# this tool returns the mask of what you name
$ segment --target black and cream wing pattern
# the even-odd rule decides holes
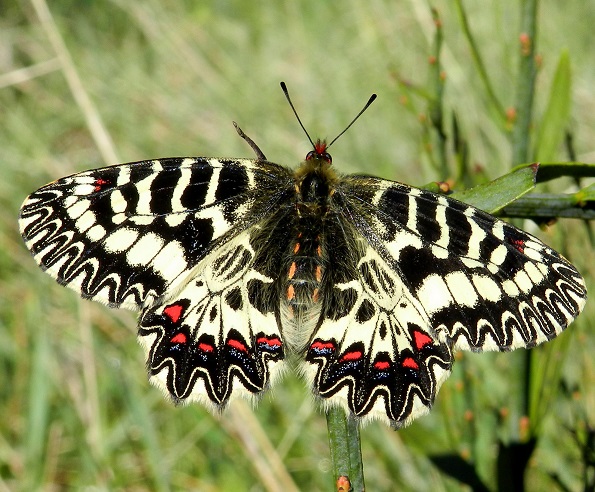
[[[442,383],[449,376],[455,350],[507,350],[532,347],[559,335],[581,311],[587,298],[583,278],[567,260],[533,236],[467,204],[397,182],[366,176],[343,176],[335,172],[324,143],[319,143],[295,171],[261,159],[169,158],[125,164],[84,172],[57,180],[32,193],[23,204],[19,220],[21,233],[36,262],[53,278],[88,299],[140,312],[138,338],[145,351],[149,379],[176,402],[197,401],[217,412],[238,396],[257,400],[282,374],[289,358],[300,360],[301,370],[316,397],[326,405],[339,405],[362,421],[379,419],[397,428],[428,412]]]

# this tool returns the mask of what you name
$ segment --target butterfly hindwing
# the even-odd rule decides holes
[[[279,296],[275,291],[274,280],[255,269],[254,261],[258,253],[249,239],[253,231],[249,229],[232,240],[221,245],[196,266],[191,280],[175,297],[166,299],[145,309],[140,317],[139,340],[147,355],[147,366],[151,381],[168,393],[176,401],[198,401],[215,409],[222,409],[231,398],[256,396],[265,390],[280,371],[284,357],[284,342],[276,321]],[[269,296],[261,294],[271,290]],[[254,295],[256,289],[261,296]]]
[[[450,344],[438,340],[431,331],[423,306],[412,296],[402,281],[370,245],[360,240],[360,254],[344,258],[341,262],[355,262],[355,272],[353,280],[325,286],[323,315],[307,349],[305,374],[313,384],[315,393],[329,403],[343,406],[360,419],[379,418],[398,427],[429,411],[439,387],[449,374],[452,361]]]
[[[307,347],[305,373],[313,384],[314,392],[329,403],[342,405],[361,418],[379,418],[397,427],[428,411],[442,382],[449,374],[454,350],[507,350],[522,347],[531,347],[557,336],[581,311],[585,302],[584,281],[575,268],[557,253],[532,236],[475,208],[445,197],[394,182],[369,177],[347,176],[338,180],[330,205],[329,223],[339,222],[325,242],[330,249],[328,270],[354,271],[350,278],[322,283],[323,313]],[[333,254],[332,247],[340,244],[337,231],[343,231],[351,253]]]

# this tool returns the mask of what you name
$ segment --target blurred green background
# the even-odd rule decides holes
[[[380,96],[359,122],[332,147],[335,167],[343,172],[363,172],[418,185],[441,178],[435,166],[428,109],[435,94],[429,61],[436,35],[429,4],[412,0],[261,2],[86,0],[52,2],[1,1],[0,5],[0,490],[330,490],[332,485],[325,420],[302,381],[292,372],[253,410],[239,401],[218,418],[198,406],[174,407],[147,383],[142,352],[135,342],[135,315],[83,301],[38,270],[21,241],[16,221],[20,204],[27,194],[49,181],[71,173],[115,163],[167,156],[217,156],[252,157],[252,151],[236,134],[231,123],[235,120],[273,162],[294,167],[310,149],[277,84],[286,80],[303,121],[313,138],[335,137],[374,91]],[[526,479],[529,490],[580,490],[593,483],[595,427],[594,309],[589,303],[579,321],[558,339],[533,351],[531,403],[536,410],[529,425],[518,411],[522,354],[459,354],[454,372],[441,390],[432,413],[397,433],[380,424],[370,424],[361,433],[368,490],[470,490],[451,477],[463,462],[495,491],[500,447],[526,439],[528,425],[537,441]],[[441,66],[445,77],[442,103],[449,135],[453,113],[468,147],[467,168],[472,179],[503,175],[512,165],[509,129],[495,113],[476,69],[454,0],[437,0],[443,31]],[[572,71],[571,110],[563,124],[572,134],[578,161],[595,162],[595,58],[592,47],[595,6],[592,2],[540,2],[537,47],[540,59],[535,96],[535,129],[545,113],[556,66],[563,49],[568,51]],[[520,2],[465,0],[465,10],[493,88],[504,108],[513,107],[518,84]],[[542,232],[531,222],[523,226],[572,258],[592,286],[593,258],[587,228],[581,222],[563,221]],[[562,181],[549,191],[567,191],[574,183]],[[562,145],[550,160],[569,160]]]

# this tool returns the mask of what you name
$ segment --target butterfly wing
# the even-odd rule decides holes
[[[282,337],[276,322],[279,296],[270,294],[272,280],[260,270],[251,270],[256,260],[261,264],[263,251],[253,248],[251,238],[258,233],[258,223],[278,211],[294,192],[291,174],[281,166],[261,161],[194,158],[172,158],[114,166],[73,175],[46,185],[28,197],[22,206],[20,218],[21,232],[36,261],[53,277],[82,296],[111,305],[142,311],[138,338],[146,352],[150,379],[177,400],[198,400],[220,409],[232,395],[254,395],[266,389],[284,357]],[[270,293],[266,297],[253,295],[254,291]]]
[[[254,226],[211,252],[197,265],[191,280],[176,296],[168,298],[142,311],[139,328],[139,340],[145,349],[150,380],[177,401],[199,401],[214,410],[222,409],[230,399],[238,397],[250,398],[263,392],[280,373],[284,356],[284,341],[277,324],[279,296],[274,277],[268,276],[258,268],[259,258],[265,251],[252,241],[259,226]]]
[[[29,196],[22,205],[19,221],[22,236],[38,264],[57,280],[85,297],[113,306],[137,310],[168,292],[174,291],[184,286],[195,266],[214,248],[259,220],[276,205],[286,187],[287,171],[277,165],[251,160],[231,160],[196,158],[170,158],[119,165],[85,172],[60,179],[41,188]]]
[[[571,264],[536,238],[490,215],[455,200],[386,180],[355,176],[344,178],[333,194],[335,221],[351,252],[340,261],[353,273],[347,282],[330,279],[324,286],[323,313],[307,348],[307,373],[319,395],[345,407],[359,417],[384,419],[395,426],[400,426],[427,412],[442,382],[449,374],[453,349],[486,350],[504,350],[533,346],[556,336],[579,314],[585,304],[586,292],[583,279]],[[346,306],[342,311],[334,310],[335,305]]]
[[[435,333],[446,338],[458,349],[478,351],[529,348],[553,338],[562,332],[580,313],[586,301],[586,290],[583,278],[567,260],[533,236],[476,208],[446,197],[389,181],[368,178],[364,183],[375,183],[376,190],[372,199],[374,213],[362,213],[366,218],[359,221],[358,229],[396,269],[399,275],[424,308]],[[352,186],[351,202],[360,201],[370,192],[362,192],[365,186]]]
[[[441,384],[448,377],[452,363],[451,344],[435,337],[423,307],[387,262],[362,238],[347,256],[334,257],[321,287],[324,292],[322,315],[309,343],[306,355],[305,374],[313,384],[315,393],[331,404],[339,404],[361,419],[381,419],[398,427],[428,411]],[[343,268],[349,264],[352,277],[335,283],[329,269],[336,266]]]

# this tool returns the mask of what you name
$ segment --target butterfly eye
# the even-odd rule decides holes
[[[322,152],[320,153],[314,150],[311,150],[306,156],[306,160],[319,159],[323,160],[330,164],[332,164],[332,156],[327,152]]]

